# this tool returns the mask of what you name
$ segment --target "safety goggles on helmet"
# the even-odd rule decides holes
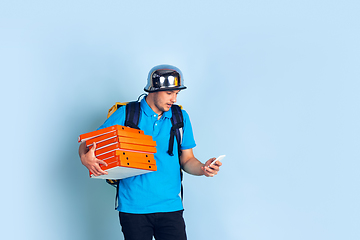
[[[179,90],[187,88],[183,85],[183,81],[184,82],[181,71],[175,67],[170,65],[159,65],[150,70],[148,77],[148,81],[147,86],[143,89],[148,92],[152,92],[170,90]]]

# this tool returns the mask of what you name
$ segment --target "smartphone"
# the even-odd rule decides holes
[[[227,155],[222,155],[217,158],[212,162],[211,163],[209,166],[213,165],[213,163],[214,165],[216,161],[220,161],[221,163],[222,159]]]

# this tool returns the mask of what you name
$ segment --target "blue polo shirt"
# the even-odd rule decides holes
[[[180,195],[181,187],[180,170],[176,140],[175,140],[173,152],[175,156],[171,156],[167,153],[170,135],[170,130],[172,126],[171,120],[172,114],[171,110],[163,113],[162,117],[157,121],[158,116],[149,106],[144,98],[141,102],[141,108],[140,119],[138,127],[147,135],[151,135],[157,144],[157,151],[154,155],[157,166],[157,171],[136,176],[120,180],[119,189],[118,206],[117,210],[123,212],[137,214],[143,214],[161,212],[169,212],[182,210],[183,207]],[[184,129],[181,149],[189,149],[196,146],[189,117],[186,111],[182,110],[184,121]],[[111,115],[99,129],[115,125],[124,125],[126,107],[122,107]]]

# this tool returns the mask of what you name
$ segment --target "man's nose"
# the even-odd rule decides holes
[[[173,94],[171,100],[174,104],[177,100],[177,94]]]

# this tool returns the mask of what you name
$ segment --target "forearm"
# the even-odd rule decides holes
[[[182,165],[183,170],[188,173],[194,175],[199,176],[204,175],[204,172],[202,168],[205,165],[199,161],[199,160],[194,157],[192,157]]]
[[[184,171],[190,174],[200,176],[204,175],[208,177],[212,177],[217,174],[219,170],[219,166],[221,166],[221,162],[214,164],[210,167],[210,165],[215,158],[212,158],[208,160],[205,164],[201,163],[194,155],[192,149],[186,149],[184,150],[183,150],[180,158],[181,166]]]
[[[81,142],[80,146],[79,147],[79,156],[82,162],[82,159],[88,151],[88,149],[85,142]]]

